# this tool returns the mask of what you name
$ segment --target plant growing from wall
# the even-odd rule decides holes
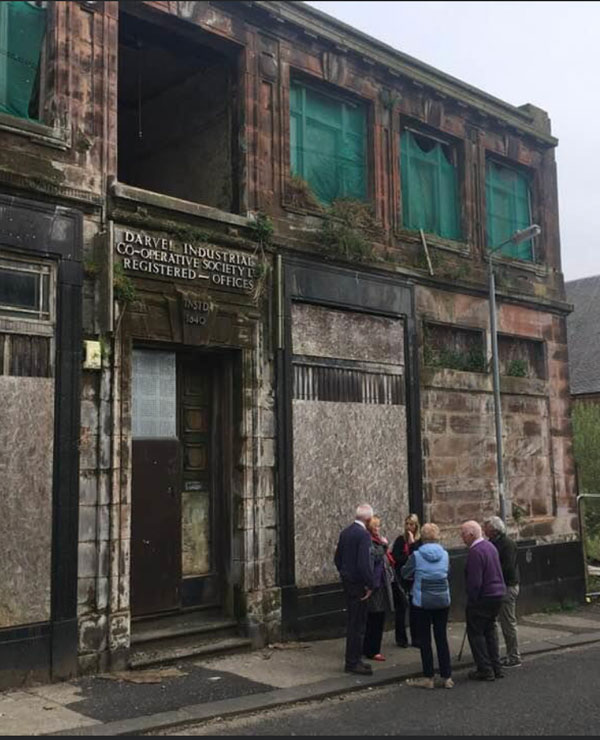
[[[299,175],[293,174],[286,180],[285,191],[286,201],[292,206],[298,208],[314,211],[322,212],[324,210],[323,206],[307,182]]]
[[[374,260],[373,240],[381,237],[381,228],[377,223],[370,205],[363,202],[348,198],[337,198],[325,210],[321,227],[318,234],[321,248],[330,255],[357,262]]]
[[[458,347],[453,345],[453,337],[451,333],[446,338],[446,344],[442,345],[439,339],[435,340],[429,327],[425,325],[423,333],[423,360],[425,365],[430,367],[451,369],[469,372],[486,372],[486,362],[484,352],[477,346]]]
[[[115,262],[113,266],[113,291],[114,299],[121,304],[122,308],[125,309],[136,300],[137,295],[134,283],[125,273],[123,266],[120,262]]]
[[[99,272],[100,268],[98,264],[92,259],[88,259],[83,262],[83,269],[85,276],[91,279],[95,279]]]
[[[274,225],[271,219],[265,214],[259,212],[250,226],[252,238],[257,244],[253,254],[257,261],[254,267],[255,282],[252,294],[253,301],[256,303],[265,295],[271,268],[271,264],[266,255],[265,249],[271,246],[274,233]]]
[[[527,377],[528,373],[528,364],[526,360],[519,358],[517,358],[510,361],[506,369],[505,375],[512,377]]]

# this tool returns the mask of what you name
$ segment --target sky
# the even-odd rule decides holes
[[[557,152],[562,267],[566,281],[600,273],[600,230],[595,221],[600,215],[600,2],[549,1],[527,2],[455,2],[377,1],[359,2],[309,0],[309,4],[406,53],[513,105],[531,103],[547,111],[552,123],[552,132],[559,140]]]

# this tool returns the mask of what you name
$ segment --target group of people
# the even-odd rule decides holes
[[[449,581],[449,555],[440,543],[440,529],[435,523],[426,523],[421,527],[417,516],[411,513],[405,520],[404,531],[389,548],[389,541],[381,534],[381,521],[368,503],[357,507],[355,521],[341,532],[337,546],[334,561],[340,575],[346,599],[347,623],[345,671],[365,675],[372,674],[371,665],[363,660],[385,661],[381,646],[387,612],[395,612],[395,643],[402,648],[408,648],[406,617],[408,611],[410,644],[420,649],[423,676],[406,681],[409,686],[435,688],[434,661],[431,638],[432,630],[437,654],[441,684],[445,688],[453,688],[451,659],[447,635],[447,625],[451,600]],[[485,520],[483,528],[475,521],[466,521],[461,526],[461,537],[468,549],[465,571],[467,601],[466,612],[466,632],[476,668],[468,674],[472,680],[493,681],[504,676],[503,668],[521,666],[517,632],[516,603],[519,592],[519,576],[516,544],[507,536],[505,523],[497,515]],[[498,621],[502,630],[506,646],[506,656],[501,662],[499,652]]]

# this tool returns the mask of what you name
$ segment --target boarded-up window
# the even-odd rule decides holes
[[[544,353],[544,343],[540,341],[508,336],[498,336],[498,349],[500,369],[500,374],[515,377],[537,378],[542,379],[546,377]]]
[[[337,198],[346,197],[362,200],[366,199],[366,111],[363,105],[329,95],[294,81],[290,90],[290,130],[291,172],[305,180],[322,202],[329,203]]]
[[[52,342],[50,337],[8,334],[3,337],[2,348],[2,364],[0,368],[0,374],[3,374],[3,368],[7,369],[6,375],[25,377],[50,377],[52,373],[51,350]]]
[[[484,336],[482,331],[466,329],[450,326],[431,323],[425,323],[423,333],[423,352],[424,364],[431,367],[446,368],[464,371],[479,372],[486,372]]]

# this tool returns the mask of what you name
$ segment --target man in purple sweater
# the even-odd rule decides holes
[[[505,586],[498,552],[494,545],[483,538],[481,526],[476,521],[466,521],[461,526],[461,536],[468,549],[465,574],[466,578],[467,602],[466,614],[467,634],[477,670],[469,672],[469,678],[474,680],[491,681],[503,677],[500,661],[496,622],[505,592]]]

